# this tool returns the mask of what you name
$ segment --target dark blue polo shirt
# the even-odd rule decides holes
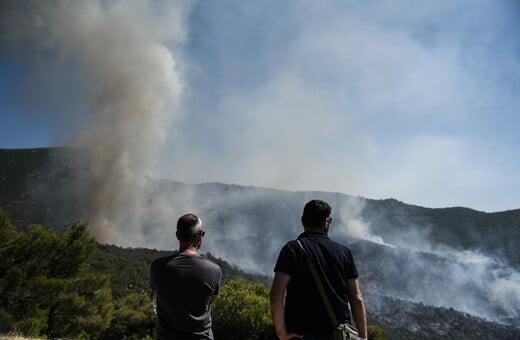
[[[330,334],[333,328],[332,322],[314,280],[303,251],[296,241],[290,241],[282,248],[277,261],[274,270],[287,274],[291,277],[286,291],[285,310],[285,320],[288,331],[306,335],[325,335]],[[339,323],[349,320],[347,288],[347,280],[359,277],[351,252],[347,247],[331,240],[326,233],[305,232],[298,237],[311,257],[319,275],[323,286]]]

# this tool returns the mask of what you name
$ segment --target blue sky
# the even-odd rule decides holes
[[[53,9],[34,1],[13,19],[1,26],[3,43],[0,55],[0,148],[13,148],[104,143],[118,146],[117,153],[131,154],[127,165],[138,172],[190,182],[214,181],[295,190],[337,191],[376,199],[393,197],[408,203],[431,207],[464,206],[488,212],[520,208],[517,190],[520,186],[518,150],[520,72],[519,5],[513,1],[373,1],[249,1],[187,2],[94,1],[73,7],[65,2]],[[128,83],[137,85],[115,91],[116,79],[130,79]],[[137,105],[152,109],[124,115]]]

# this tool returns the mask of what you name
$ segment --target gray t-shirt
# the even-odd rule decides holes
[[[158,339],[207,339],[212,340],[210,301],[213,295],[218,295],[222,274],[220,267],[205,257],[197,254],[183,254],[178,252],[171,255],[154,260],[150,268],[151,288],[155,291],[157,300],[157,319],[156,330]]]

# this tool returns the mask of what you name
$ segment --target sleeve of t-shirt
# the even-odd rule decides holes
[[[358,278],[358,271],[353,257],[351,252],[349,250],[347,253],[347,264],[348,268],[346,270],[347,274],[348,272],[347,279],[353,279]]]
[[[222,276],[222,272],[220,268],[219,269],[217,275],[216,282],[215,291],[214,289],[213,295],[218,295],[220,289]]]
[[[155,290],[155,283],[154,268],[155,262],[154,260],[150,266],[150,288],[153,290]]]
[[[281,249],[281,250],[276,263],[275,265],[274,272],[282,272],[289,275],[290,277],[293,273],[292,271],[295,267],[295,255],[290,249],[287,244]]]

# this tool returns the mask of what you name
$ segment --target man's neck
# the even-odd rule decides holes
[[[188,254],[198,254],[198,248],[194,245],[193,244],[185,245],[181,244],[179,248],[179,253]]]
[[[317,233],[326,234],[327,232],[321,228],[304,228],[304,232],[307,233]]]

